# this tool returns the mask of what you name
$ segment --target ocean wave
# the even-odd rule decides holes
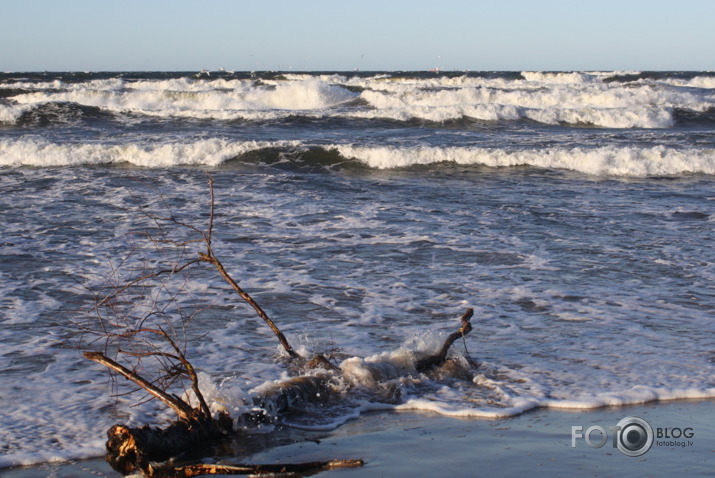
[[[681,79],[670,79],[664,81],[667,83],[675,86],[682,87],[696,88],[711,89],[715,89],[715,76],[698,76],[689,79],[685,78]]]
[[[361,95],[375,110],[361,113],[365,116],[384,116],[394,119],[420,118],[435,121],[452,120],[463,117],[492,121],[525,119],[547,124],[589,125],[612,128],[671,128],[674,124],[672,112],[674,108],[702,112],[715,105],[715,97],[690,91],[664,90],[648,85],[629,88],[611,88],[602,83],[575,86],[557,83],[547,88],[528,83],[513,82],[510,88],[501,88],[486,86],[472,86],[457,88],[429,89],[406,86],[400,87],[395,86],[389,91],[365,90]]]
[[[576,72],[564,73],[522,72],[519,78],[460,75],[425,77],[389,75],[362,76],[294,74],[263,78],[230,78],[200,79],[188,78],[146,79],[104,78],[70,84],[59,80],[35,83],[26,81],[9,82],[0,86],[5,90],[19,93],[7,97],[0,106],[0,123],[17,124],[27,111],[41,108],[43,104],[71,103],[114,113],[127,113],[165,118],[266,121],[293,117],[383,119],[398,121],[422,120],[440,123],[462,119],[481,121],[528,121],[552,125],[591,126],[610,128],[671,128],[676,125],[674,110],[702,113],[715,107],[714,78],[707,76],[651,80],[637,75],[638,81],[613,81],[620,73]]]
[[[408,148],[380,147],[366,147],[346,145],[335,145],[335,149],[343,156],[357,159],[371,167],[381,169],[402,168],[439,163],[451,163],[463,165],[478,165],[492,167],[530,166],[540,168],[569,170],[596,176],[615,176],[632,177],[665,176],[688,174],[715,174],[715,150],[681,150],[657,146],[649,148],[626,147],[579,148],[560,148],[517,150],[451,147],[445,148],[422,147]]]
[[[41,139],[25,139],[0,142],[0,166],[9,167],[33,166],[38,167],[127,164],[141,167],[158,168],[181,166],[218,166],[230,160],[255,162],[257,158],[248,155],[257,151],[268,151],[258,162],[269,164],[292,162],[297,169],[307,165],[332,168],[346,161],[354,161],[369,168],[380,169],[410,168],[445,163],[460,165],[494,167],[498,168],[524,166],[547,169],[562,169],[598,176],[644,177],[695,174],[715,175],[715,149],[680,149],[657,146],[647,148],[629,147],[515,149],[468,147],[394,146],[377,146],[346,144],[315,145],[297,141],[230,141],[223,139],[204,139],[182,143],[134,144],[56,144]],[[335,157],[330,153],[335,151],[340,157]]]
[[[589,83],[599,80],[603,75],[598,75],[594,73],[584,72],[551,72],[529,71],[525,71],[520,74],[528,81],[531,82],[558,84]]]
[[[573,103],[559,102],[557,98],[541,98],[528,92],[510,93],[509,96],[522,96],[522,98],[512,98],[504,97],[498,100],[477,100],[478,96],[491,96],[488,92],[467,91],[463,90],[457,92],[447,92],[439,98],[430,99],[422,97],[397,97],[373,92],[363,93],[363,97],[376,109],[359,112],[350,112],[352,116],[366,118],[383,118],[401,121],[417,119],[439,122],[451,121],[465,118],[482,121],[511,121],[528,120],[544,124],[587,125],[610,128],[669,128],[674,125],[673,108],[666,106],[616,106],[606,98],[597,99],[590,104],[572,98]]]
[[[103,80],[111,83],[112,87],[95,87],[71,88],[59,91],[36,91],[11,97],[14,103],[25,106],[46,103],[75,103],[81,105],[95,107],[114,112],[127,112],[169,117],[176,116],[214,117],[224,119],[234,117],[244,111],[266,110],[299,111],[329,108],[353,100],[356,94],[342,87],[315,80],[308,80],[297,83],[284,83],[274,86],[254,85],[243,81],[226,88],[218,87],[205,88],[199,83],[199,87],[190,87],[197,83],[178,80],[169,80],[174,84],[172,89],[160,81],[150,86],[146,83],[132,84],[132,88],[119,88],[116,83],[125,84],[119,80]]]
[[[0,143],[0,166],[11,167],[27,166],[42,167],[127,164],[143,167],[156,168],[178,166],[217,166],[233,158],[258,150],[269,148],[299,147],[300,143],[292,141],[264,142],[256,141],[234,142],[218,139],[209,139],[186,143],[152,144],[142,145],[138,144],[114,145],[88,143],[82,144],[57,144],[38,139],[6,141]]]
[[[15,124],[22,115],[27,111],[31,110],[33,106],[19,106],[11,104],[4,104],[0,102],[0,124]]]
[[[103,112],[100,108],[68,102],[50,102],[46,103],[40,103],[32,105],[18,106],[12,109],[8,109],[7,113],[14,123],[21,126],[44,126],[75,123],[92,118],[102,116]],[[0,122],[2,122],[2,113],[0,113]]]

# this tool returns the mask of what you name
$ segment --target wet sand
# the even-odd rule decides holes
[[[369,413],[328,433],[307,433],[293,432],[280,440],[283,444],[265,444],[271,448],[225,462],[262,463],[296,462],[338,459],[365,459],[364,468],[334,470],[321,473],[320,477],[388,477],[481,476],[490,477],[527,475],[531,477],[585,476],[593,477],[620,476],[711,476],[715,461],[715,400],[663,402],[585,411],[537,409],[513,418],[495,420],[477,419],[455,419],[432,414],[405,412],[394,413],[380,412]],[[582,426],[582,432],[595,425],[607,429],[628,416],[644,418],[658,434],[658,429],[673,436],[692,428],[692,437],[655,438],[652,447],[642,456],[630,457],[613,447],[610,432],[606,445],[594,449],[580,437],[572,448],[572,426]],[[1,478],[72,477],[119,477],[99,458],[68,463],[49,464],[0,470]],[[599,431],[591,435],[592,442],[599,442]]]

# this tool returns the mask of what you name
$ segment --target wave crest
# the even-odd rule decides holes
[[[188,143],[107,145],[103,144],[56,144],[41,140],[23,140],[0,143],[0,166],[11,167],[26,166],[47,167],[87,165],[106,165],[127,163],[135,166],[157,168],[181,165],[206,166],[217,166],[232,158],[258,150],[275,147],[281,148],[299,146],[298,142],[287,141],[273,142],[250,141],[244,142],[232,142],[221,139],[207,139]]]
[[[659,146],[648,148],[626,147],[606,147],[589,149],[581,148],[562,148],[515,150],[453,147],[445,148],[422,147],[410,148],[378,147],[365,147],[346,145],[335,146],[341,155],[359,160],[371,167],[381,169],[402,168],[446,162],[464,165],[479,165],[491,167],[503,167],[528,166],[540,168],[569,170],[597,176],[617,176],[632,177],[667,176],[685,174],[715,174],[715,150],[680,150]]]
[[[657,146],[647,148],[637,147],[564,148],[558,147],[542,149],[514,149],[469,147],[379,146],[348,144],[316,145],[297,141],[232,141],[216,138],[184,142],[116,145],[91,143],[75,144],[55,144],[42,139],[26,139],[0,142],[0,167],[56,167],[60,166],[128,164],[141,167],[157,168],[179,166],[217,166],[234,159],[255,162],[252,152],[267,151],[259,160],[267,165],[287,163],[287,168],[318,167],[333,168],[348,160],[356,161],[370,168],[379,169],[409,168],[444,163],[473,166],[502,167],[528,166],[538,168],[568,170],[598,176],[644,177],[690,174],[715,175],[715,149],[680,149]],[[334,151],[344,159],[335,156]]]
[[[79,83],[65,83],[59,80],[41,83],[17,82],[0,85],[3,90],[16,92],[0,103],[0,122],[13,125],[26,111],[48,103],[72,103],[86,107],[94,107],[114,113],[127,113],[166,118],[178,117],[203,119],[264,121],[291,117],[385,119],[400,121],[420,120],[443,122],[464,119],[483,121],[534,121],[545,124],[582,125],[610,128],[672,128],[675,124],[673,111],[702,113],[715,108],[715,98],[711,91],[715,84],[715,79],[705,75],[689,78],[666,78],[655,80],[637,75],[635,80],[617,81],[618,73],[576,72],[567,73],[523,72],[518,77],[448,76],[426,77],[379,75],[371,77],[332,75],[288,75],[266,78],[220,78],[208,80],[185,78],[128,80],[121,78],[96,79]]]

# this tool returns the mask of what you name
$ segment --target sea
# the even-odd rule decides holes
[[[226,269],[261,306],[302,355],[322,353],[342,371],[333,378],[333,396],[317,404],[299,403],[263,428],[270,434],[277,426],[329,431],[369,410],[416,410],[456,417],[507,418],[540,407],[568,410],[715,396],[715,72],[235,72],[222,70],[194,72],[0,73],[0,467],[102,456],[106,430],[115,423],[165,425],[174,418],[168,409],[82,356],[82,350],[101,350],[120,361],[138,359],[92,338],[89,322],[97,298],[145,273],[197,258],[211,223],[211,247]],[[194,264],[181,274],[177,270],[125,300],[118,319],[95,309],[94,331],[120,320],[139,328],[160,319],[198,371],[201,385],[211,408],[238,414],[261,406],[255,398],[295,373],[271,330],[209,264]],[[452,372],[419,373],[414,360],[437,350],[468,308],[474,308],[473,330],[451,347]]]

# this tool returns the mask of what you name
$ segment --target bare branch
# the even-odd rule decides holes
[[[280,330],[255,300],[237,284],[227,272],[219,260],[214,256],[207,254],[200,254],[201,259],[206,262],[213,264],[218,270],[220,274],[226,281],[255,311],[264,322],[270,327],[289,356],[294,359],[300,359],[302,358],[291,346],[283,334]]]
[[[177,397],[168,394],[147,381],[137,374],[99,352],[92,352],[88,351],[83,354],[85,358],[96,362],[118,373],[139,386],[150,394],[157,398],[174,410],[181,419],[187,422],[191,420],[193,410],[191,406]]]
[[[214,220],[215,197],[214,194],[214,181],[213,176],[209,175],[210,206],[210,210],[208,230],[204,236],[209,254],[213,255],[212,248],[212,239]]]

